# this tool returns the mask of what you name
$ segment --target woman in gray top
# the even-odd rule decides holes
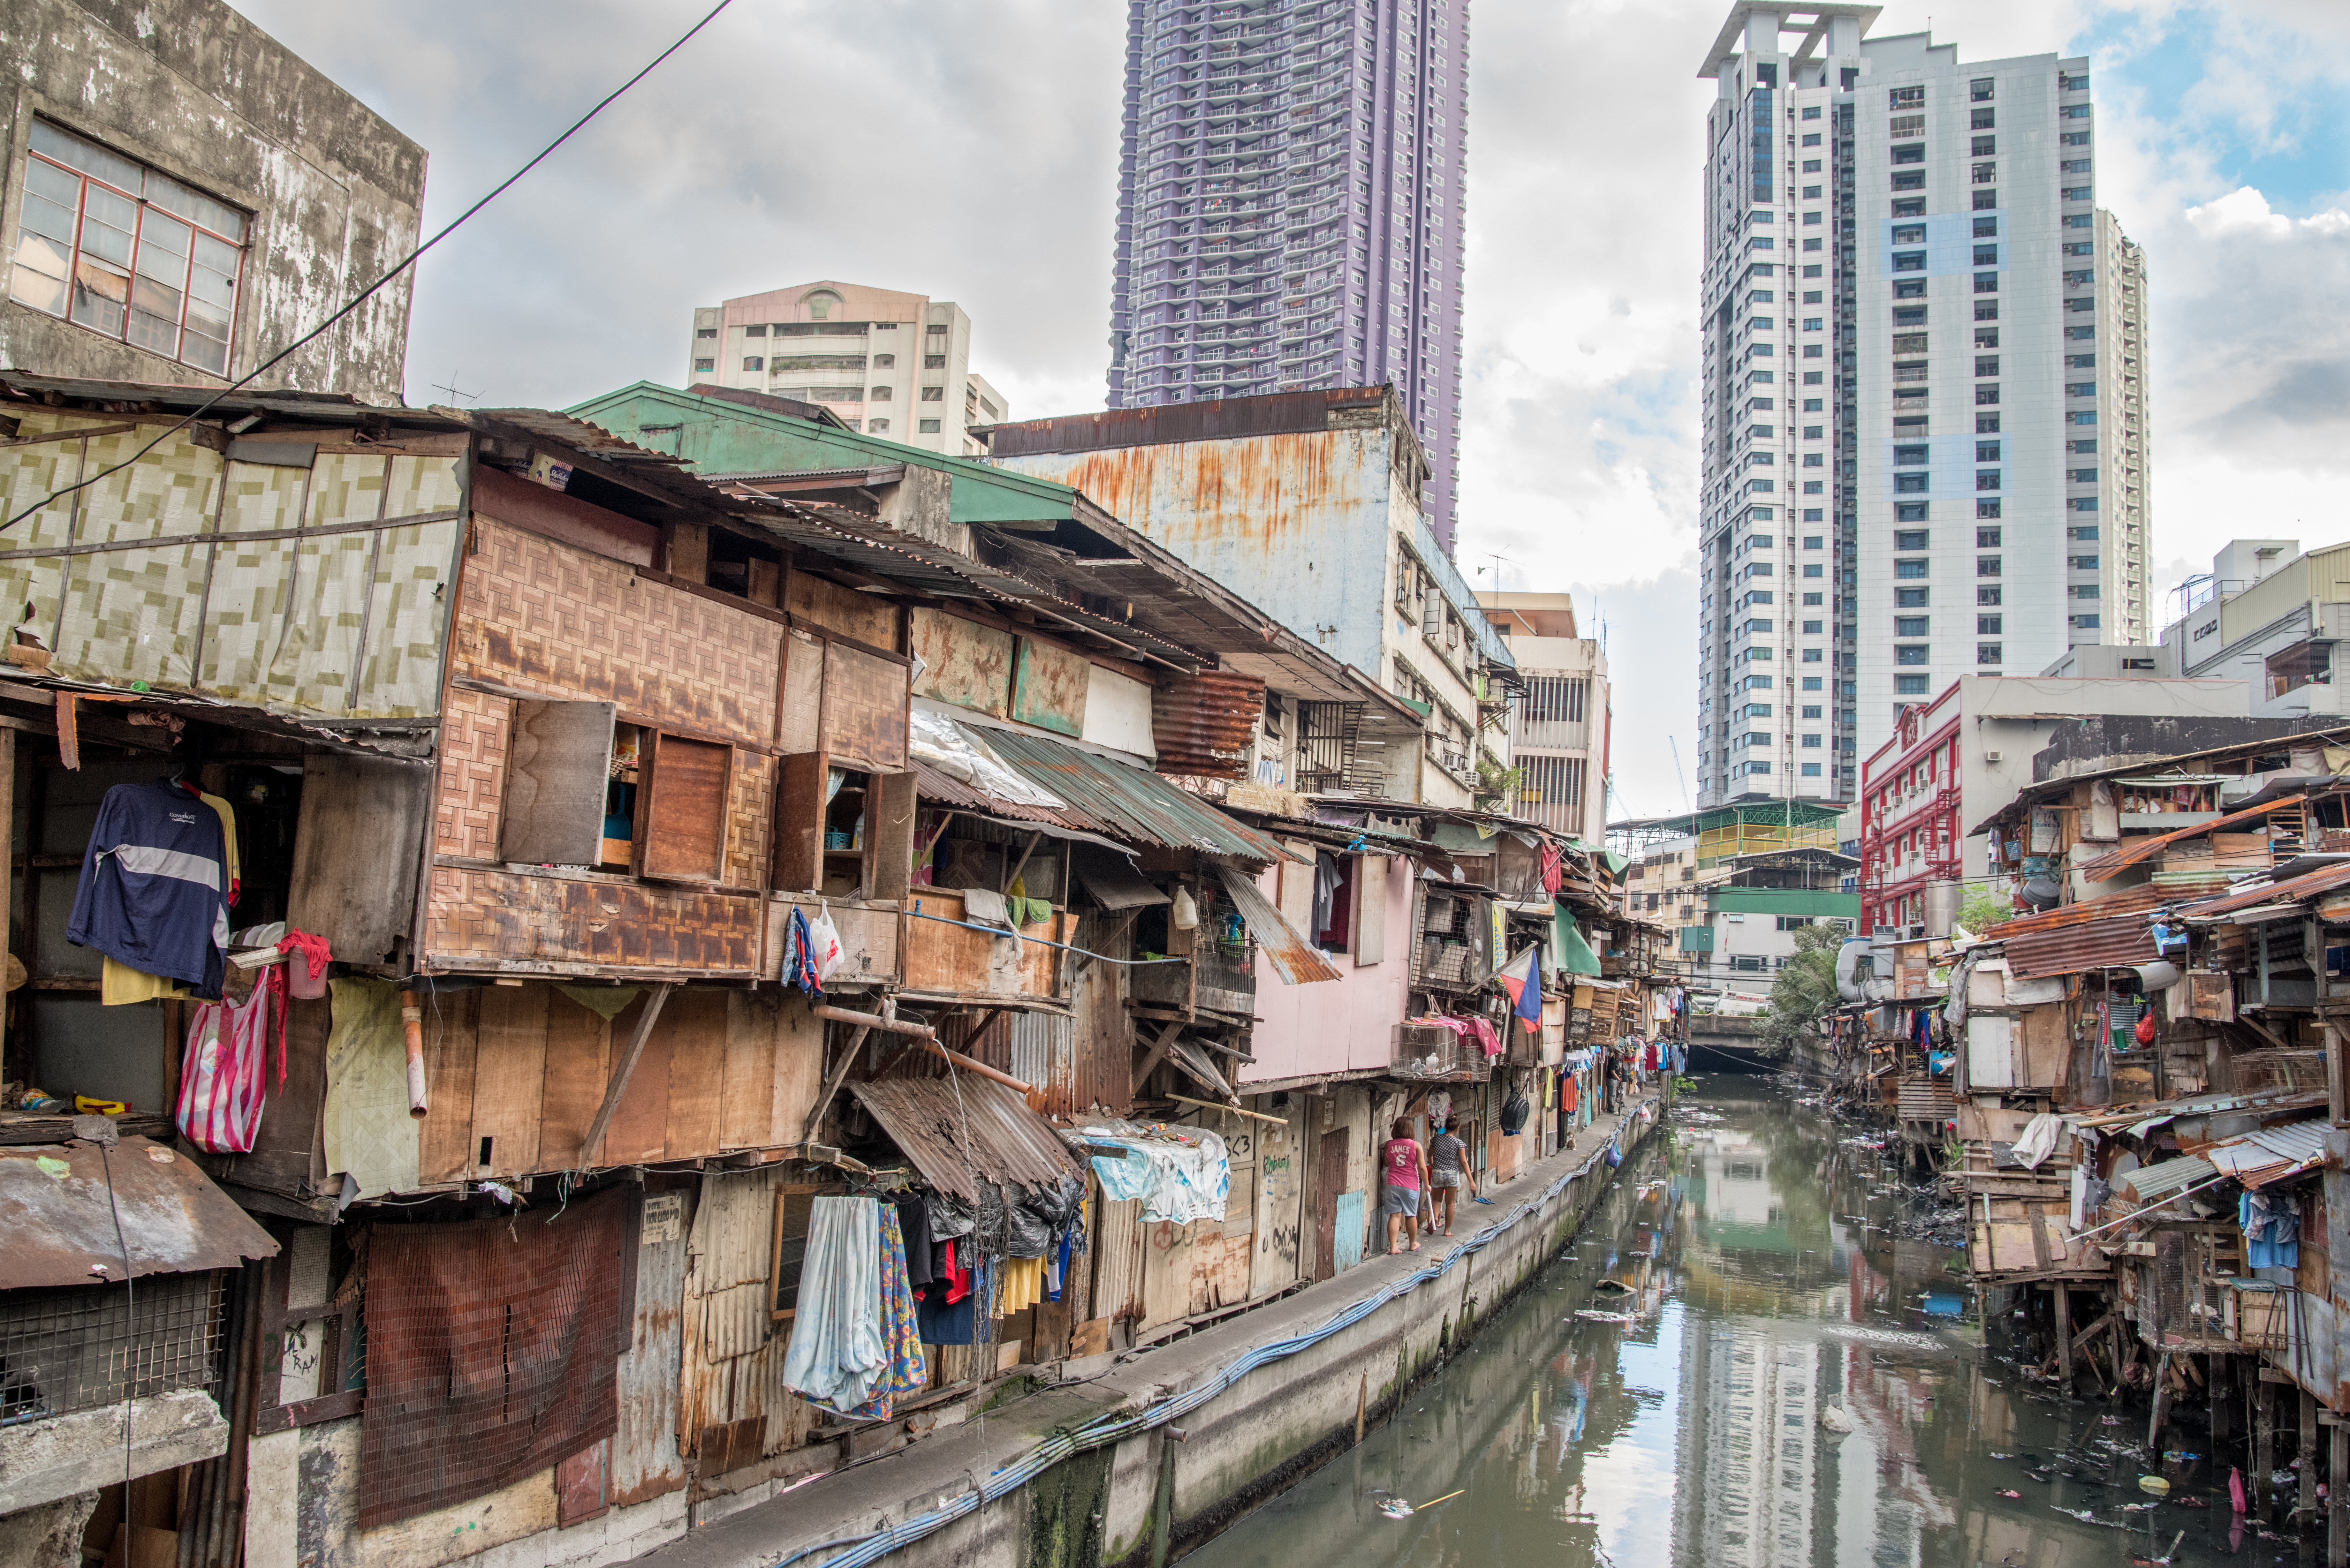
[[[1427,1148],[1430,1172],[1430,1194],[1431,1214],[1439,1232],[1450,1236],[1458,1195],[1468,1180],[1466,1143],[1448,1127],[1432,1137]]]

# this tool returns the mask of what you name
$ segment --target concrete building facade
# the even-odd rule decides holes
[[[1763,796],[1852,799],[1859,759],[1881,745],[1903,710],[1964,675],[2042,670],[2072,645],[2146,640],[2145,257],[2097,205],[2087,60],[2047,55],[1970,63],[1921,34],[1865,39],[1877,5],[1736,5],[1700,72],[1718,83],[1705,181],[1703,536],[1699,707],[1700,805]]]
[[[1989,838],[1973,831],[2033,782],[2033,757],[2068,721],[2095,714],[2181,719],[2241,718],[2250,714],[2250,688],[2241,679],[2177,680],[2142,676],[2124,679],[1960,678],[1929,701],[1906,710],[1894,735],[1867,758],[1863,770],[1860,899],[1863,932],[1893,928],[1918,936],[1946,934],[1968,879],[1989,874]]]
[[[2167,674],[2195,679],[2242,680],[2250,687],[2251,713],[2257,717],[2293,718],[2348,712],[2339,678],[2340,645],[2350,634],[2350,542],[2303,552],[2294,539],[2238,539],[2214,556],[2212,574],[2186,583],[2188,611],[2162,633],[2161,661]]]
[[[1612,716],[1607,655],[1600,641],[1579,636],[1571,595],[1490,592],[1476,595],[1495,631],[1509,649],[1525,689],[1523,700],[1510,706],[1511,760],[1519,775],[1517,815],[1592,843],[1604,842]]]
[[[405,256],[417,242],[426,164],[425,150],[219,0],[161,0],[134,8],[97,0],[5,0],[0,17],[16,87],[0,122],[9,140],[0,233],[8,247],[7,286],[0,308],[0,363],[62,377],[225,386],[298,338]],[[405,274],[256,384],[401,404],[411,280]]]
[[[1429,459],[1428,518],[1444,550],[1453,543],[1459,412],[1468,33],[1468,0],[1393,0],[1378,6],[1287,4],[1284,0],[1130,0],[1107,400],[1111,409],[1167,405],[1292,389],[1392,384]]]
[[[971,368],[972,321],[958,304],[829,279],[728,299],[695,309],[688,352],[689,383],[740,388],[826,408],[850,428],[949,456],[977,456],[984,448],[969,431],[1008,418],[1008,401]]]
[[[1513,655],[1436,537],[1425,508],[1429,465],[1394,388],[1355,388],[1026,421],[991,431],[992,465],[1073,486],[1137,530],[1428,716],[1418,756],[1361,751],[1347,735],[1319,736],[1322,755],[1347,760],[1310,769],[1321,782],[1297,785],[1311,792],[1340,787],[1394,799],[1462,805],[1503,794],[1491,780],[1510,766],[1505,701],[1518,681]],[[1115,603],[1114,574],[1105,573],[1102,592]]]

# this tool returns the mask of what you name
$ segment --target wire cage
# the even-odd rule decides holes
[[[1420,1081],[1481,1080],[1490,1074],[1489,1063],[1482,1048],[1463,1034],[1439,1025],[1404,1023],[1392,1026],[1389,1076],[1401,1080]]]
[[[0,1428],[182,1389],[213,1387],[221,1379],[224,1334],[225,1275],[216,1272],[149,1275],[130,1287],[120,1282],[0,1293]]]

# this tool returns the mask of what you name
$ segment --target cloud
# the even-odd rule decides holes
[[[2220,239],[2247,234],[2272,239],[2289,239],[2298,231],[2331,237],[2350,234],[2350,213],[2336,207],[2298,221],[2272,211],[2267,200],[2259,190],[2247,185],[2214,201],[2185,209],[2184,217],[2205,239]]]

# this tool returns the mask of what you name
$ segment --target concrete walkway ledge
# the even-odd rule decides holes
[[[1568,1243],[1616,1180],[1606,1155],[1613,1143],[1628,1158],[1660,1126],[1666,1105],[1654,1095],[1620,1116],[1602,1116],[1569,1147],[1488,1192],[1497,1208],[1467,1208],[1485,1222],[1462,1237],[1432,1239],[1419,1254],[1370,1256],[1347,1272],[1159,1347],[1064,1363],[1065,1380],[870,1459],[858,1460],[709,1523],[633,1562],[646,1568],[851,1568],[885,1560],[914,1568],[1120,1568],[1149,1563],[1205,1536],[1353,1443],[1357,1421],[1379,1422],[1411,1386],[1460,1351],[1479,1324]]]

